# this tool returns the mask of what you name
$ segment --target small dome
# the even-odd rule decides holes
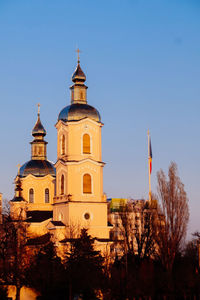
[[[40,120],[40,117],[38,113],[38,118],[36,123],[32,131],[32,135],[34,136],[38,136],[40,135],[44,136],[46,135],[46,131],[42,124]]]
[[[13,196],[15,197],[11,200],[9,201],[14,202],[20,202],[25,201],[23,197],[20,196],[20,197]]]
[[[66,122],[69,121],[77,121],[88,117],[89,118],[97,122],[101,122],[101,117],[98,111],[93,107],[87,104],[81,104],[77,103],[75,104],[74,104],[67,106],[61,110],[58,117],[58,121],[61,120]]]
[[[48,174],[54,176],[56,175],[56,171],[53,165],[53,164],[46,160],[31,160],[27,162],[20,168],[20,177],[25,177],[31,174],[38,177],[42,177],[48,175]]]
[[[86,81],[86,77],[80,66],[79,62],[72,76],[72,80],[73,82],[80,81]]]

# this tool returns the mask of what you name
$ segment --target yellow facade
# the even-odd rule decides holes
[[[36,300],[39,295],[41,295],[35,290],[24,286],[21,288],[20,295],[20,300]],[[8,297],[12,298],[10,299],[15,299],[16,297],[16,288],[17,287],[9,285],[11,286],[7,286],[8,288]]]
[[[62,221],[65,225],[69,227],[75,224],[79,227],[84,227],[88,228],[91,235],[100,238],[109,238],[109,229],[107,225],[107,203],[103,191],[103,171],[104,163],[102,162],[101,139],[101,129],[103,125],[100,121],[95,119],[96,115],[91,117],[86,114],[81,115],[81,105],[85,105],[87,109],[91,109],[87,104],[86,93],[82,93],[82,99],[80,96],[83,90],[87,88],[81,81],[76,87],[76,80],[74,80],[75,84],[72,90],[74,92],[71,99],[72,103],[71,106],[76,108],[76,113],[72,117],[65,120],[59,119],[56,125],[57,133],[57,161],[55,165],[56,169],[56,195],[54,199],[53,220],[57,220]],[[90,186],[88,191],[84,191],[84,176],[88,176],[90,181]]]
[[[55,192],[55,178],[50,175],[47,175],[43,177],[37,177],[30,174],[26,177],[21,179],[22,185],[22,197],[27,200],[27,209],[30,210],[52,210],[53,199]],[[31,187],[34,191],[34,198],[33,203],[30,203],[29,194]],[[49,203],[45,203],[45,191],[48,187],[49,191]]]
[[[108,246],[105,240],[109,240],[109,231],[107,213],[107,203],[106,198],[103,192],[103,168],[105,164],[102,161],[101,131],[103,124],[97,110],[93,107],[87,104],[87,88],[84,83],[86,78],[78,63],[77,67],[72,77],[73,85],[71,88],[71,105],[67,106],[60,112],[56,126],[57,132],[57,163],[53,166],[47,159],[47,154],[46,147],[47,143],[44,139],[46,132],[40,120],[40,111],[38,111],[38,118],[32,132],[34,138],[31,144],[31,160],[22,166],[16,180],[15,196],[11,203],[11,211],[15,217],[17,211],[19,215],[20,208],[24,207],[26,214],[23,218],[30,217],[28,230],[29,234],[35,236],[44,234],[48,232],[53,233],[53,240],[57,243],[63,239],[71,236],[72,228],[76,228],[76,237],[82,228],[88,228],[89,234],[98,239],[104,239],[103,249]],[[52,218],[41,219],[32,221],[33,216],[38,214],[42,215],[46,212],[52,212]],[[46,191],[48,191],[48,202],[47,197]],[[97,242],[99,248],[101,243]]]

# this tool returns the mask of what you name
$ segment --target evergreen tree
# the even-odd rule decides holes
[[[53,243],[50,240],[48,243],[42,246],[35,258],[35,260],[28,271],[27,278],[27,285],[32,287],[39,291],[41,295],[38,299],[44,300],[49,299],[47,300],[54,299],[54,300],[61,299],[65,299],[65,296],[67,293],[65,289],[66,285],[65,275],[64,271],[64,267],[61,262],[61,259],[57,256],[55,248]]]
[[[84,299],[90,300],[91,299],[98,299],[97,296],[98,291],[101,289],[104,275],[103,272],[103,259],[99,251],[94,250],[94,240],[88,234],[86,229],[82,229],[81,233],[80,238],[74,240],[71,245],[71,252],[66,254],[66,267],[69,283],[69,299],[72,299],[72,296],[79,295]]]
[[[7,292],[7,288],[3,286],[0,285],[0,299],[2,300],[6,300],[8,299],[7,295],[8,297]]]
[[[22,210],[21,210],[17,219],[13,219],[9,215],[4,217],[4,220],[0,227],[0,273],[1,283],[7,285],[14,285],[16,288],[16,295],[15,299],[18,300],[20,299],[20,291],[25,281],[25,275],[28,268],[31,263],[31,258],[28,253],[26,245],[27,239],[26,237],[27,233],[27,224],[23,218]]]

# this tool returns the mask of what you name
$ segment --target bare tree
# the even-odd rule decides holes
[[[134,232],[135,226],[134,222],[135,218],[133,210],[133,206],[131,202],[130,202],[125,205],[121,207],[119,214],[119,219],[120,220],[116,219],[116,226],[119,227],[119,232],[123,239],[124,245],[124,250],[126,254],[126,252],[133,253],[134,251]]]
[[[127,205],[123,206],[119,214],[120,218],[120,223],[119,225],[121,234],[123,238],[124,243],[124,247],[125,253],[129,253],[132,254],[137,255],[139,259],[152,256],[155,250],[154,233],[154,225],[155,211],[148,201],[142,200],[137,201],[130,201]]]
[[[157,207],[155,207],[147,201],[142,203],[138,212],[135,212],[135,230],[136,248],[137,254],[139,258],[152,257],[154,256],[155,250],[155,242],[154,238],[155,234],[155,215],[157,211]]]
[[[172,162],[169,167],[168,176],[168,180],[166,177],[162,169],[157,173],[158,187],[158,197],[160,201],[160,213],[158,213],[156,222],[157,228],[155,237],[157,244],[158,255],[162,263],[168,271],[171,271],[173,266],[174,260],[176,255],[180,250],[183,243],[186,235],[189,218],[188,198],[184,188],[184,186],[177,174],[177,167],[176,163]]]

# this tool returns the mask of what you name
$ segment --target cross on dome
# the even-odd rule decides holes
[[[38,114],[37,112],[38,117],[35,125],[32,131],[32,135],[35,136],[43,136],[43,138],[46,134],[46,131],[43,126],[40,119],[40,103],[37,104],[38,108]]]
[[[76,51],[77,53],[77,60],[79,64],[80,62],[80,52],[81,52],[79,48],[78,47]]]
[[[37,104],[38,108],[38,115],[40,115],[40,103]]]

